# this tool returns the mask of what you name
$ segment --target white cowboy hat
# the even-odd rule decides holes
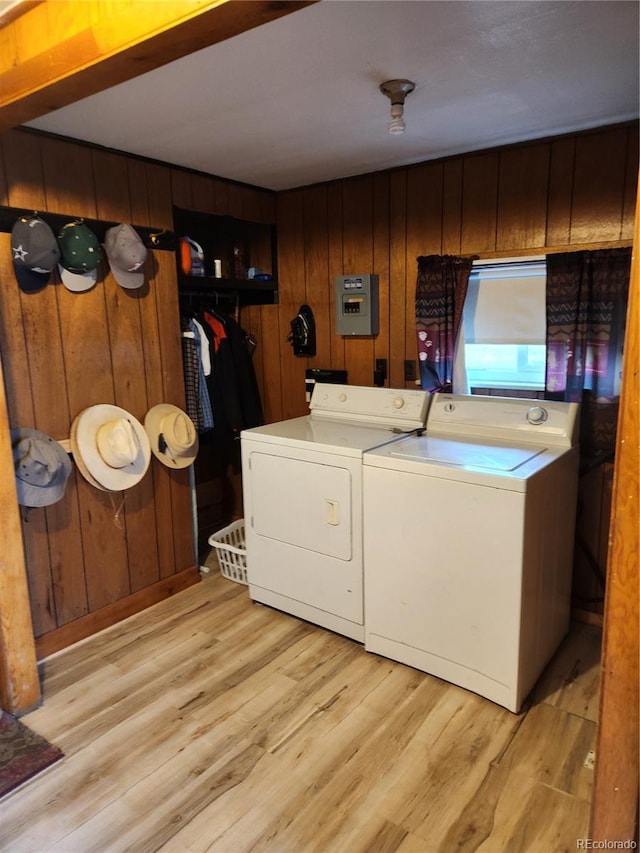
[[[55,503],[63,497],[72,466],[68,454],[60,444],[46,434],[31,428],[17,428],[11,430],[11,438],[18,499],[19,504],[26,507],[44,507]]]
[[[198,435],[195,427],[188,415],[179,408],[171,404],[161,403],[152,408],[145,417],[144,426],[151,445],[152,452],[163,464],[170,468],[185,468],[193,462],[197,455],[199,447]]]
[[[94,486],[104,491],[121,491],[136,485],[144,476],[149,467],[151,456],[149,441],[144,429],[138,420],[125,410],[110,404],[98,404],[83,410],[72,422],[70,441],[75,462],[82,475]]]

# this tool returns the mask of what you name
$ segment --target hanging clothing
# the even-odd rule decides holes
[[[203,327],[195,316],[192,321],[198,331],[201,345],[200,350],[200,356],[204,374],[205,377],[210,375],[211,371],[211,361],[208,342],[205,331]]]
[[[232,317],[225,316],[211,310],[205,310],[202,316],[203,324],[210,345],[211,365],[211,374],[206,380],[209,393],[215,409],[216,417],[215,432],[221,437],[229,436],[238,437],[242,430],[263,424],[262,408],[257,381],[250,352],[249,338],[246,333]]]
[[[214,426],[213,413],[201,356],[202,348],[200,333],[193,318],[183,317],[181,321],[182,337],[183,371],[184,375],[186,412],[193,422],[197,430],[201,433],[212,430]]]
[[[239,397],[242,414],[242,418],[245,429],[264,424],[264,418],[261,400],[252,355],[256,345],[255,338],[248,335],[232,317],[226,319],[225,325],[240,391]]]
[[[188,311],[181,319],[186,400],[186,410],[199,432],[210,431],[213,440],[239,437],[241,431],[264,423],[262,405],[252,357],[256,344],[255,338],[247,334],[234,317],[221,313],[217,304],[215,308],[206,308],[195,314]]]
[[[238,384],[229,344],[224,324],[220,318],[205,310],[203,316],[203,325],[210,343],[210,351],[212,367],[211,374],[206,380],[211,400],[215,406],[216,414],[215,432],[220,437],[226,437],[230,434],[236,436],[242,428],[242,416],[240,404],[238,398]]]

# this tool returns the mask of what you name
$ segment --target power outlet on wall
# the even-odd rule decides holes
[[[416,365],[414,360],[404,360],[404,377],[405,381],[416,381]]]
[[[381,358],[375,360],[375,371],[380,374],[381,374],[383,379],[387,379],[387,359]]]
[[[376,359],[375,362],[374,379],[373,384],[377,387],[382,387],[387,377],[387,359]]]

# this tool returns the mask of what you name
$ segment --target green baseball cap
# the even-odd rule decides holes
[[[102,251],[97,236],[81,221],[75,221],[66,224],[58,235],[58,243],[61,255],[59,270],[63,284],[70,290],[74,292],[80,292],[88,290],[95,285],[97,278],[97,269],[102,259]]]

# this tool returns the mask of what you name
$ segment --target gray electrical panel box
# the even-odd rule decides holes
[[[335,276],[336,328],[337,333],[344,336],[357,335],[374,335],[379,332],[378,276],[374,274]]]

